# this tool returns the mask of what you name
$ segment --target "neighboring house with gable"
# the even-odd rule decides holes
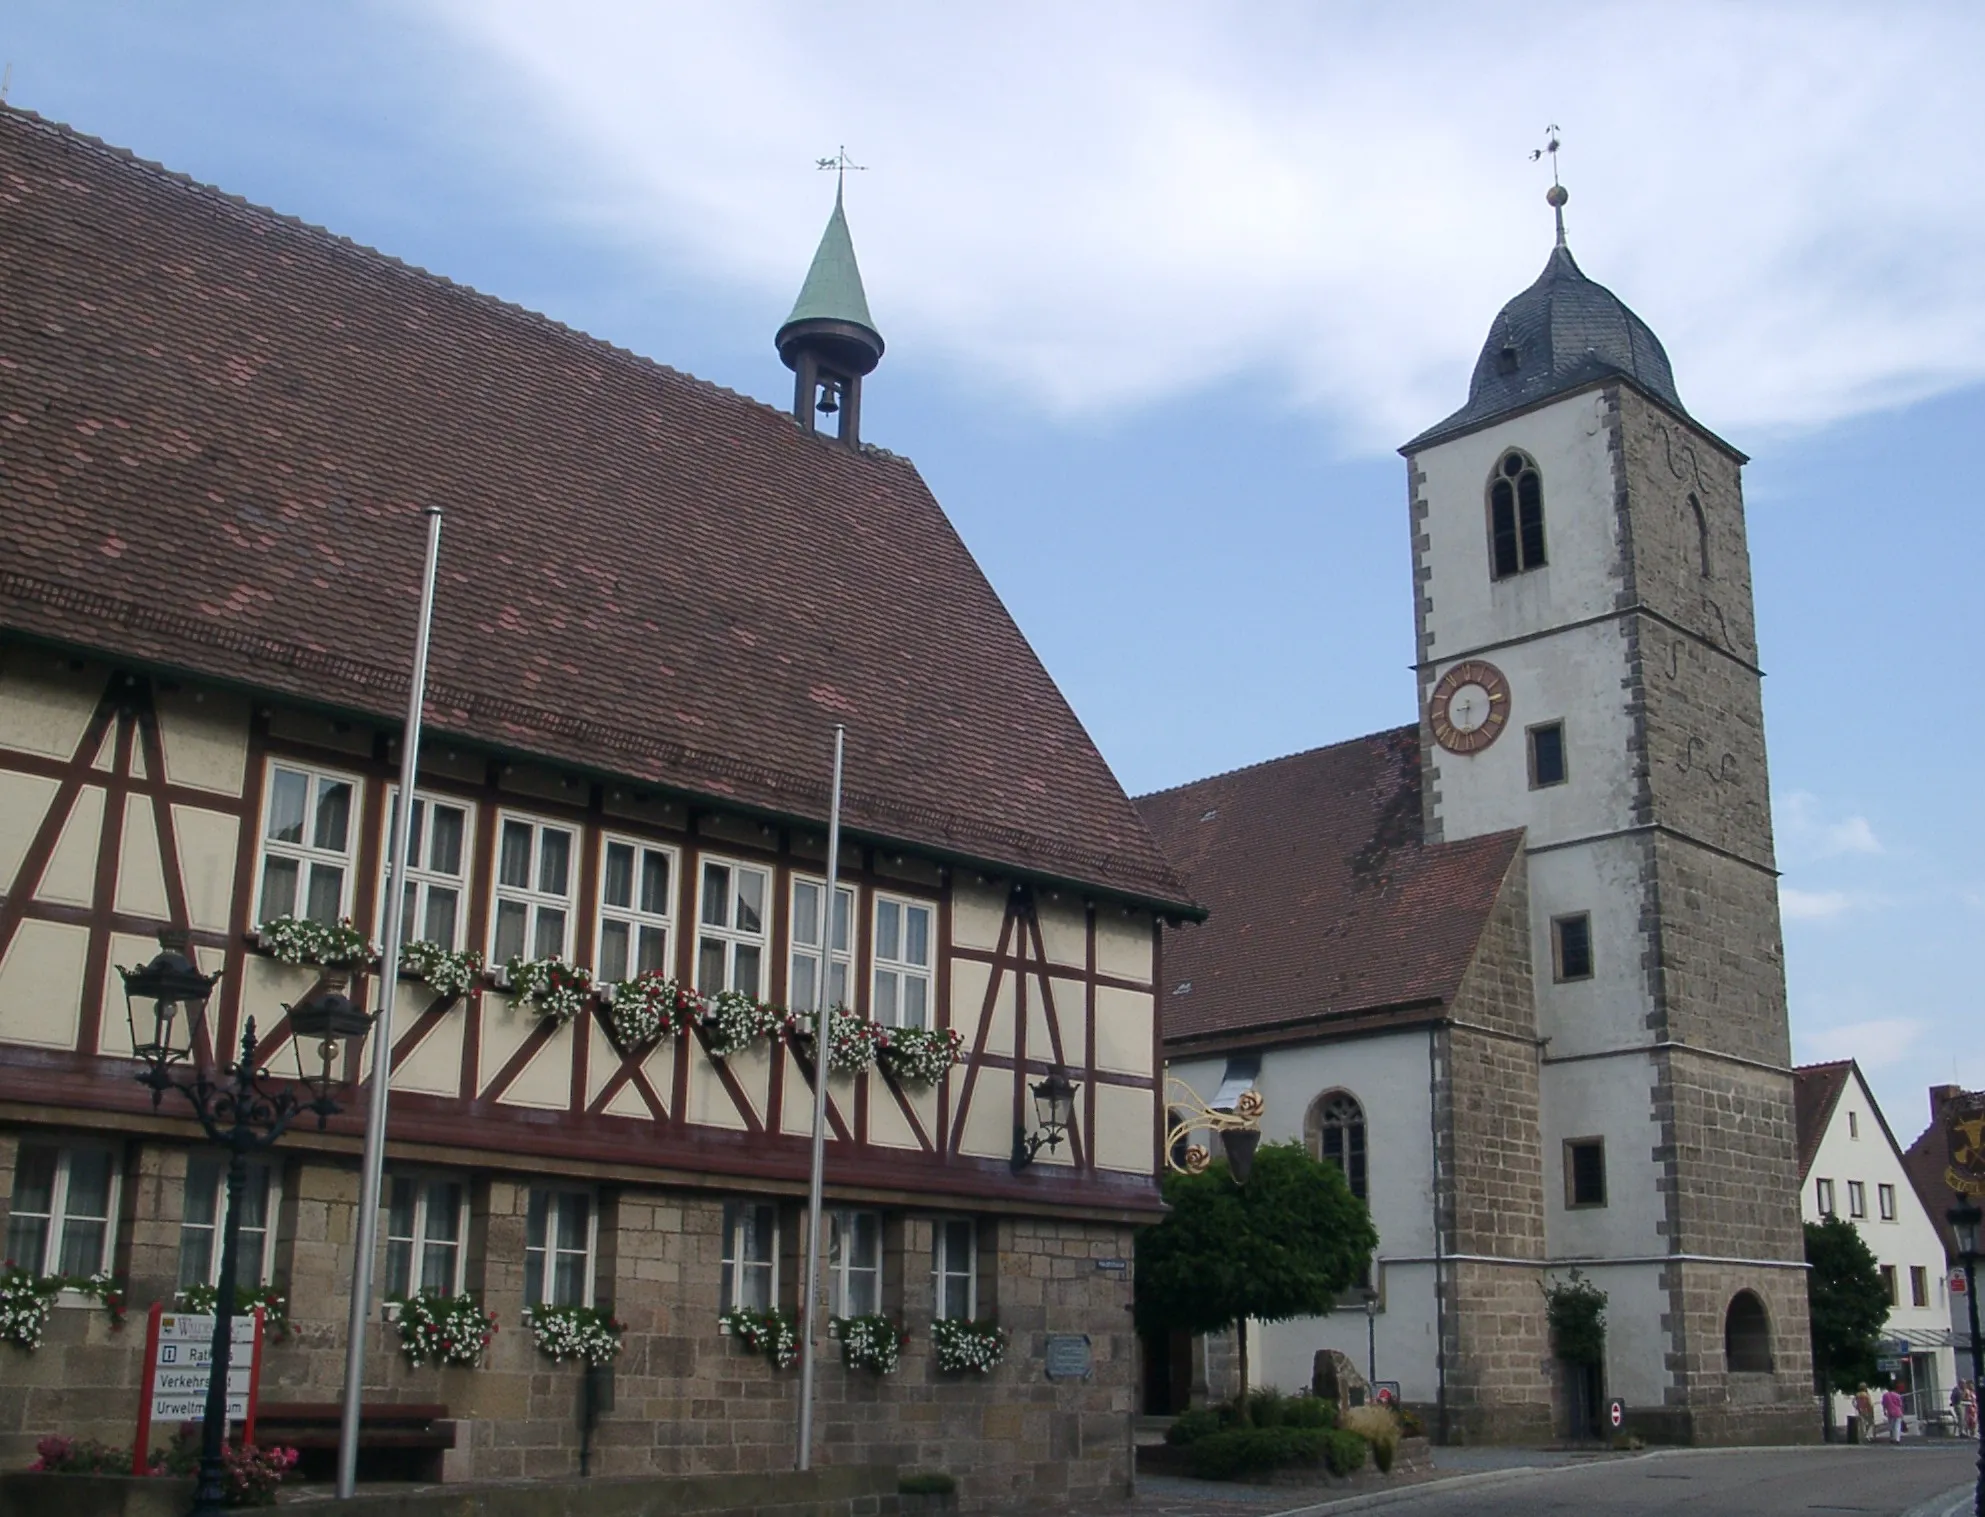
[[[579,1372],[534,1348],[525,1307],[595,1306],[626,1324],[592,1467],[604,1474],[776,1470],[792,1463],[797,1379],[719,1329],[726,1310],[797,1313],[815,1071],[775,1009],[809,1004],[818,967],[832,727],[848,728],[844,847],[831,941],[833,995],[894,1039],[959,1049],[921,1067],[859,1055],[829,1081],[827,1314],[886,1314],[909,1333],[900,1368],[882,1377],[824,1359],[818,1427],[832,1458],[947,1468],[966,1500],[1091,1498],[1121,1489],[1134,1358],[1125,1274],[1097,1269],[1158,1215],[1155,980],[1162,923],[1198,914],[1177,875],[910,462],[860,440],[861,385],[882,354],[839,202],[778,350],[798,378],[791,410],[761,404],[162,169],[22,111],[0,116],[0,1009],[0,1232],[30,1274],[115,1275],[136,1311],[215,1278],[217,1157],[176,1095],[158,1109],[138,1084],[115,966],[144,963],[172,930],[219,979],[212,1046],[230,1049],[252,1016],[271,1066],[288,1062],[286,1006],[334,982],[376,1005],[372,968],[271,952],[273,926],[305,919],[377,936],[428,504],[446,508],[408,929],[436,954],[566,961],[613,985],[651,974],[746,1008],[742,1046],[705,1023],[630,1033],[600,997],[565,1018],[473,974],[467,992],[399,977],[378,1293],[470,1293],[501,1325],[476,1367],[415,1366],[376,1325],[365,1398],[442,1405],[458,1431],[447,1478],[561,1475],[577,1469]],[[348,1056],[341,1117],[293,1132],[252,1172],[243,1278],[287,1297],[292,1333],[267,1353],[264,1398],[327,1402],[340,1385],[368,1064]],[[49,1432],[130,1443],[144,1333],[65,1300],[37,1351],[0,1344],[0,1464],[21,1464]],[[936,1319],[993,1318],[1012,1338],[989,1375],[945,1371],[931,1348]],[[1035,1126],[1030,1087],[1062,1065],[1078,1089],[1065,1141],[1018,1167],[1016,1131]],[[1048,1338],[1089,1347],[1090,1377],[1044,1377]]]
[[[1970,1095],[1975,1101],[1978,1092],[1965,1092],[1961,1086],[1945,1084],[1928,1088],[1930,1122],[1905,1152],[1905,1163],[1924,1209],[1936,1225],[1943,1253],[1950,1313],[1949,1322],[1961,1377],[1970,1378],[1971,1329],[1966,1294],[1967,1284],[1947,1217],[1948,1212],[1967,1200],[1976,1205],[1977,1198],[1959,1197],[1946,1180],[1952,1166],[1947,1108],[1960,1097]],[[1985,1316],[1985,1303],[1981,1303],[1981,1316]]]

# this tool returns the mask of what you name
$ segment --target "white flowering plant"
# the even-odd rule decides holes
[[[593,990],[593,975],[590,969],[572,965],[557,956],[540,959],[527,959],[517,956],[508,960],[502,971],[504,987],[513,1000],[529,1005],[556,1024],[563,1025],[582,1013]]]
[[[876,1033],[875,1057],[885,1071],[906,1084],[929,1085],[938,1083],[963,1056],[962,1034],[955,1028],[878,1027]]]
[[[781,1029],[784,1020],[776,1009],[742,992],[726,989],[702,999],[696,1011],[697,1023],[703,1030],[710,1057],[720,1059],[727,1058],[743,1050],[756,1040]]]
[[[283,963],[331,966],[368,964],[378,959],[382,950],[348,917],[329,924],[285,914],[259,924],[254,930],[259,946]]]
[[[625,1325],[604,1310],[584,1306],[540,1304],[526,1307],[523,1315],[539,1350],[557,1363],[574,1358],[597,1368],[611,1363],[621,1351]]]
[[[623,1050],[631,1051],[659,1039],[677,1035],[688,1026],[701,1004],[693,989],[658,971],[649,971],[634,978],[616,983],[612,988],[608,1010],[608,1028],[614,1040]]]
[[[830,1017],[829,1068],[831,1073],[852,1076],[871,1066],[876,1058],[878,1028],[873,1022],[843,1007],[835,1007]],[[785,1032],[789,1042],[803,1055],[812,1058],[819,1018],[817,1012],[787,1013]]]
[[[459,997],[472,989],[484,971],[484,956],[475,949],[453,952],[432,941],[422,939],[408,942],[400,953],[400,969],[403,974],[411,974],[442,996]]]
[[[483,1310],[472,1294],[444,1295],[423,1293],[408,1297],[393,1297],[400,1307],[396,1324],[402,1352],[415,1368],[431,1363],[446,1367],[477,1367],[484,1351],[498,1329],[496,1315]]]
[[[949,1318],[935,1321],[932,1326],[932,1338],[939,1371],[987,1374],[1002,1362],[1010,1335],[990,1319]]]
[[[910,1335],[885,1315],[871,1314],[860,1316],[831,1318],[830,1327],[840,1342],[844,1365],[850,1369],[864,1369],[879,1375],[895,1372],[899,1364],[901,1351]]]
[[[33,1353],[40,1345],[43,1329],[62,1284],[59,1277],[42,1276],[18,1267],[10,1260],[0,1275],[0,1340]]]
[[[265,1335],[272,1341],[280,1342],[287,1338],[290,1328],[286,1298],[272,1286],[243,1286],[236,1287],[235,1314],[247,1314],[259,1308],[263,1313]],[[218,1288],[212,1284],[198,1284],[181,1288],[174,1295],[174,1307],[178,1311],[194,1315],[213,1315],[218,1297]]]
[[[719,1322],[723,1329],[740,1342],[748,1351],[762,1354],[775,1369],[786,1369],[796,1363],[799,1356],[797,1323],[791,1315],[777,1310],[760,1312],[747,1307],[733,1307],[720,1315]]]

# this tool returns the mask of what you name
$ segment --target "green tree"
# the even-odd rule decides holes
[[[1836,1215],[1817,1223],[1805,1223],[1805,1252],[1808,1265],[1809,1312],[1816,1383],[1823,1389],[1851,1394],[1862,1385],[1882,1383],[1886,1378],[1877,1371],[1878,1342],[1891,1308],[1876,1258],[1852,1224]]]
[[[1138,1236],[1135,1309],[1138,1328],[1148,1333],[1181,1330],[1197,1334],[1219,1331],[1251,1318],[1271,1322],[1328,1312],[1366,1267],[1378,1239],[1364,1204],[1354,1198],[1337,1166],[1313,1159],[1299,1141],[1264,1145],[1257,1151],[1247,1185],[1235,1185],[1223,1160],[1198,1175],[1170,1174],[1163,1184],[1170,1215]],[[1245,1331],[1239,1333],[1241,1389],[1249,1386]]]

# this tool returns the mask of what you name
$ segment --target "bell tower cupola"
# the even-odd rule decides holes
[[[878,365],[886,346],[871,317],[845,214],[841,188],[837,185],[836,202],[796,303],[774,339],[782,361],[795,372],[794,416],[808,430],[823,430],[822,417],[838,417],[834,435],[849,447],[859,443],[861,380]]]

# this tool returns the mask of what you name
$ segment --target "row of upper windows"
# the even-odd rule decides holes
[[[19,1151],[6,1238],[6,1258],[34,1273],[88,1276],[110,1267],[121,1180],[116,1153],[108,1146],[27,1143]],[[418,1172],[389,1174],[385,1209],[383,1295],[457,1294],[465,1288],[470,1214],[469,1185],[460,1175]],[[598,1255],[598,1209],[593,1192],[580,1188],[532,1188],[526,1210],[524,1303],[592,1306]],[[772,1202],[726,1202],[719,1309],[769,1310],[780,1303],[782,1209]],[[844,1209],[827,1214],[825,1274],[830,1311],[838,1317],[881,1312],[884,1279],[883,1216],[877,1211]],[[183,1189],[177,1286],[212,1285],[218,1280],[225,1160],[194,1154]],[[941,1217],[933,1221],[933,1315],[943,1318],[978,1316],[979,1231],[971,1218]],[[274,1267],[274,1217],[282,1196],[279,1170],[266,1163],[251,1163],[244,1192],[237,1271],[244,1286],[267,1285]]]
[[[1540,471],[1533,459],[1515,449],[1503,454],[1490,478],[1487,495],[1491,578],[1501,580],[1547,565],[1544,503]],[[1710,538],[1706,515],[1698,497],[1691,492],[1684,503],[1693,529],[1696,571],[1703,578],[1711,577]]]
[[[505,809],[496,813],[498,837],[485,955],[494,966],[515,957],[572,959],[581,890],[594,894],[598,923],[591,948],[596,978],[613,983],[653,969],[672,971],[680,854],[675,847],[629,836],[603,836],[596,879],[581,881],[579,826]],[[264,810],[256,900],[258,922],[293,915],[331,923],[351,910],[360,832],[356,817],[359,780],[339,773],[272,761]],[[731,989],[762,997],[769,989],[771,868],[707,856],[701,861],[694,921],[694,982],[704,992]],[[459,952],[468,933],[475,805],[417,792],[411,817],[405,912],[405,934]],[[935,911],[928,902],[873,891],[868,1013],[889,1025],[928,1026],[933,996]],[[824,879],[793,879],[788,999],[801,1008],[811,1007],[820,955]],[[857,890],[843,885],[836,890],[829,994],[833,1004],[848,1005]],[[390,838],[399,800],[392,791],[385,825]]]
[[[1836,1185],[1832,1178],[1815,1178],[1816,1208],[1822,1217],[1837,1215]],[[1850,1218],[1864,1219],[1868,1216],[1865,1182],[1850,1179],[1846,1184]],[[1890,1222],[1898,1220],[1896,1186],[1884,1183],[1876,1186],[1880,1220]]]

